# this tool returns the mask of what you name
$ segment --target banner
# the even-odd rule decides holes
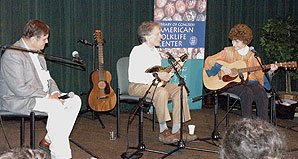
[[[202,101],[192,102],[193,97],[201,96],[203,87],[202,76],[203,66],[204,62],[205,42],[206,11],[207,0],[155,0],[154,5],[154,20],[160,22],[162,26],[162,30],[161,31],[163,38],[159,49],[161,57],[163,58],[162,65],[167,67],[169,64],[167,59],[168,57],[164,54],[168,52],[177,59],[182,55],[187,54],[188,58],[183,67],[181,74],[185,81],[186,85],[190,92],[188,97],[188,101],[190,109],[201,109],[202,105]],[[180,84],[176,76],[175,75],[170,82]],[[172,107],[168,108],[172,110]]]

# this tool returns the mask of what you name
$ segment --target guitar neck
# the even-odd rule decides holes
[[[293,69],[297,68],[297,62],[293,61],[291,62],[275,63],[275,65],[279,66],[277,67],[282,67],[286,68]],[[260,66],[255,66],[257,67],[253,67],[245,68],[237,69],[237,72],[240,73],[257,71],[262,69],[262,67]],[[263,65],[264,69],[269,69],[271,66],[271,64],[267,64],[269,65]]]
[[[178,63],[179,65],[178,61],[176,61],[170,66],[166,67],[165,71],[169,73],[173,68],[174,66],[175,68]]]
[[[255,66],[257,67],[253,67],[245,68],[237,69],[238,73],[251,72],[257,71],[262,69],[262,67],[260,66]],[[270,68],[270,64],[268,65],[263,65],[264,69],[266,69]]]
[[[99,74],[99,81],[104,81],[104,67],[103,52],[103,48],[102,44],[99,43],[98,46],[98,54],[99,68],[98,66]]]

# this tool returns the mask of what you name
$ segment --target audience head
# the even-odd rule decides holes
[[[44,151],[39,149],[21,148],[15,148],[8,151],[4,152],[0,154],[0,159],[50,159],[49,155]]]
[[[253,38],[252,30],[245,24],[238,24],[236,25],[230,30],[229,34],[229,38],[232,40],[239,40],[241,41],[246,45],[250,44]]]
[[[220,158],[223,159],[282,159],[284,154],[286,150],[285,137],[278,132],[277,129],[267,122],[262,120],[257,120],[244,118],[240,121],[235,122],[227,131],[222,141],[220,153]]]

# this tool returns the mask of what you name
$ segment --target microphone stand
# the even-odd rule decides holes
[[[262,57],[258,56],[256,52],[254,52],[254,56],[258,62],[261,67],[263,72],[264,72],[265,76],[269,83],[271,87],[271,90],[272,96],[270,104],[271,104],[270,117],[270,122],[274,125],[276,126],[277,125],[276,110],[276,106],[275,102],[276,98],[274,97],[277,97],[278,101],[280,101],[282,103],[279,95],[272,83],[269,76],[266,71],[265,67],[264,66],[261,62],[260,60],[261,58]]]
[[[270,120],[272,121],[270,121],[274,126],[278,126],[282,128],[288,129],[293,131],[297,131],[296,132],[298,131],[293,129],[292,130],[293,126],[289,127],[280,125],[277,124],[276,109],[276,105],[275,101],[277,96],[277,102],[278,100],[280,104],[284,104],[283,103],[278,92],[277,92],[275,88],[270,80],[270,79],[267,73],[266,72],[266,68],[265,70],[264,66],[257,57],[259,57],[261,60],[261,57],[257,55],[257,52],[254,52],[255,55],[254,56],[257,60],[261,67],[271,87],[271,89],[272,97],[270,102],[271,106],[270,115],[271,113]]]
[[[18,47],[10,45],[0,45],[0,47],[2,51],[1,55],[3,54],[5,50],[9,49],[19,51],[25,52],[30,53],[28,52],[35,53],[46,56],[51,57],[57,60],[50,60],[52,61],[59,62],[61,63],[70,65],[79,66],[85,71],[86,70],[84,64],[80,63],[81,62],[74,61],[71,59],[66,58],[64,57],[48,54],[42,51],[38,50],[33,50],[20,47]]]
[[[136,147],[128,147],[131,149],[137,149],[137,151],[133,152],[124,152],[121,156],[121,158],[127,159],[134,158],[140,158],[144,155],[143,154],[139,152],[146,151],[156,153],[165,154],[167,153],[163,152],[146,148],[146,147],[143,140],[143,115],[144,103],[145,105],[147,95],[148,95],[151,88],[155,83],[158,79],[158,77],[157,76],[153,76],[155,77],[151,84],[145,93],[143,97],[139,98],[139,100],[137,106],[137,110],[134,111],[136,112],[134,113],[139,112],[139,127],[138,134],[138,146]],[[134,117],[136,114],[135,113],[131,120],[130,123],[131,123],[134,118]]]
[[[169,59],[168,61],[170,65],[174,68],[175,73],[179,79],[179,82],[178,87],[179,85],[181,89],[180,92],[180,107],[181,105],[180,112],[180,138],[177,145],[172,144],[170,145],[177,146],[177,148],[171,151],[162,157],[161,157],[162,159],[167,157],[174,153],[175,152],[181,149],[187,149],[201,151],[207,152],[218,153],[218,151],[205,149],[189,147],[186,146],[183,140],[183,88],[185,88],[187,92],[188,90],[186,86],[184,78],[180,75],[177,69],[173,64],[173,62]],[[189,93],[188,91],[187,93]]]
[[[66,60],[70,61],[71,60],[63,57],[62,57],[48,54],[41,51],[32,50],[24,48],[12,46],[6,45],[0,45],[1,51],[1,58],[2,56],[2,55],[6,49],[10,49],[18,51],[26,52],[27,53],[32,52],[30,53],[35,53],[40,54],[46,56],[51,56],[61,60]],[[100,158],[98,157],[90,151],[84,147],[79,144],[79,143],[75,141],[71,138],[69,136],[69,141],[73,143],[80,148],[92,156],[96,158]],[[73,64],[84,67],[81,63],[72,63],[74,62],[70,63],[68,62],[69,64]]]

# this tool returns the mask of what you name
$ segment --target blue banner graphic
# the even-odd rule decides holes
[[[163,66],[167,66],[169,65],[166,54],[167,52],[177,59],[183,55],[187,53],[188,58],[182,69],[181,74],[185,81],[186,85],[189,89],[190,93],[188,97],[188,101],[190,109],[201,109],[202,105],[202,101],[192,102],[193,97],[201,96],[203,88],[202,75],[204,61],[205,43],[205,34],[206,16],[207,0],[155,0],[154,5],[154,20],[160,22],[162,26],[162,30],[161,31],[163,38],[161,42],[160,48],[158,49],[163,60],[162,63]],[[173,83],[179,84],[177,77],[173,76],[170,82]],[[169,110],[173,110],[171,104],[169,104]]]
[[[160,48],[204,48],[205,46],[205,21],[158,21],[161,23],[162,27],[161,34],[162,32],[163,39],[161,42],[161,44]]]

